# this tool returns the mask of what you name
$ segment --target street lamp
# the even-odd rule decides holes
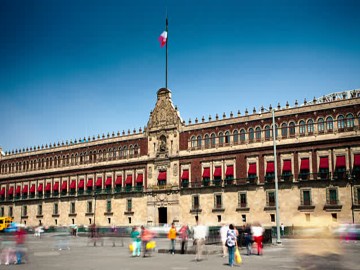
[[[277,240],[276,239],[277,244],[281,244],[280,233],[280,218],[279,214],[278,195],[278,183],[277,164],[276,145],[276,141],[275,114],[275,110],[273,107],[271,111],[272,113],[273,135],[273,144],[274,160],[275,180],[275,201],[276,217],[275,215],[276,220]]]
[[[353,192],[353,182],[354,178],[350,173],[348,176],[348,180],[350,184],[351,190],[351,203],[352,219],[352,224],[354,224],[354,207]]]

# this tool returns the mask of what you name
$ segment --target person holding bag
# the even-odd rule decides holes
[[[233,267],[234,263],[235,250],[237,249],[237,232],[233,224],[231,224],[229,225],[229,229],[227,232],[226,246],[228,247],[229,261],[229,266],[232,267]]]

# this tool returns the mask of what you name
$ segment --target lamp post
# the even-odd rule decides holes
[[[354,207],[353,192],[353,182],[354,178],[350,173],[348,176],[348,180],[350,184],[351,192],[351,203],[352,219],[352,224],[354,224]]]
[[[274,108],[271,110],[272,114],[273,134],[273,144],[274,160],[275,180],[274,179],[275,185],[275,203],[276,217],[275,215],[276,220],[276,224],[277,238],[276,242],[277,244],[281,244],[280,233],[280,218],[279,214],[278,195],[278,183],[277,164],[276,145],[276,137],[275,118],[275,110]]]

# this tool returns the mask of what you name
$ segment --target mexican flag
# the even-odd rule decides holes
[[[165,45],[167,41],[167,31],[163,31],[159,37],[158,39],[160,43],[161,48],[162,47],[165,46]]]

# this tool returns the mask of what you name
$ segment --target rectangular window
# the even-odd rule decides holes
[[[275,206],[275,192],[273,191],[268,191],[267,194],[267,206],[271,207]]]
[[[246,215],[244,213],[242,216],[242,222],[246,223],[247,219],[246,220]]]
[[[0,210],[0,216],[3,216],[1,217],[5,216],[5,214],[4,207],[1,207]]]
[[[22,207],[22,216],[25,217],[27,216],[27,207],[28,206],[24,205]]]
[[[70,205],[70,212],[71,214],[75,214],[76,213],[75,202],[71,202]]]
[[[327,204],[333,205],[337,205],[338,203],[337,189],[335,188],[328,188],[327,191]]]
[[[214,201],[214,208],[219,209],[223,208],[222,207],[222,195],[220,194],[215,194]]]
[[[43,209],[41,204],[39,204],[37,208],[37,215],[40,216],[42,215],[43,210],[41,209]]]
[[[275,214],[270,214],[271,222],[275,222]]]
[[[355,200],[355,204],[358,205],[360,204],[360,187],[355,187],[354,192],[355,190],[355,197],[354,195]]]
[[[53,208],[53,215],[58,215],[58,203],[54,203]]]
[[[109,213],[112,211],[112,207],[111,200],[107,200],[106,208],[106,212]]]
[[[311,198],[311,190],[307,189],[302,189],[301,192],[301,205],[312,205]]]
[[[93,212],[92,201],[88,201],[87,204],[87,213],[92,213]]]
[[[200,208],[199,195],[193,195],[192,198],[192,209],[198,209]]]
[[[238,195],[238,207],[243,208],[247,207],[247,196],[246,192],[239,192]]]
[[[305,218],[306,222],[310,222],[310,213],[305,213]]]
[[[132,199],[127,199],[127,210],[126,208],[127,212],[131,212],[132,210]]]
[[[332,220],[333,222],[337,222],[337,213],[332,213],[331,216],[332,216]]]

